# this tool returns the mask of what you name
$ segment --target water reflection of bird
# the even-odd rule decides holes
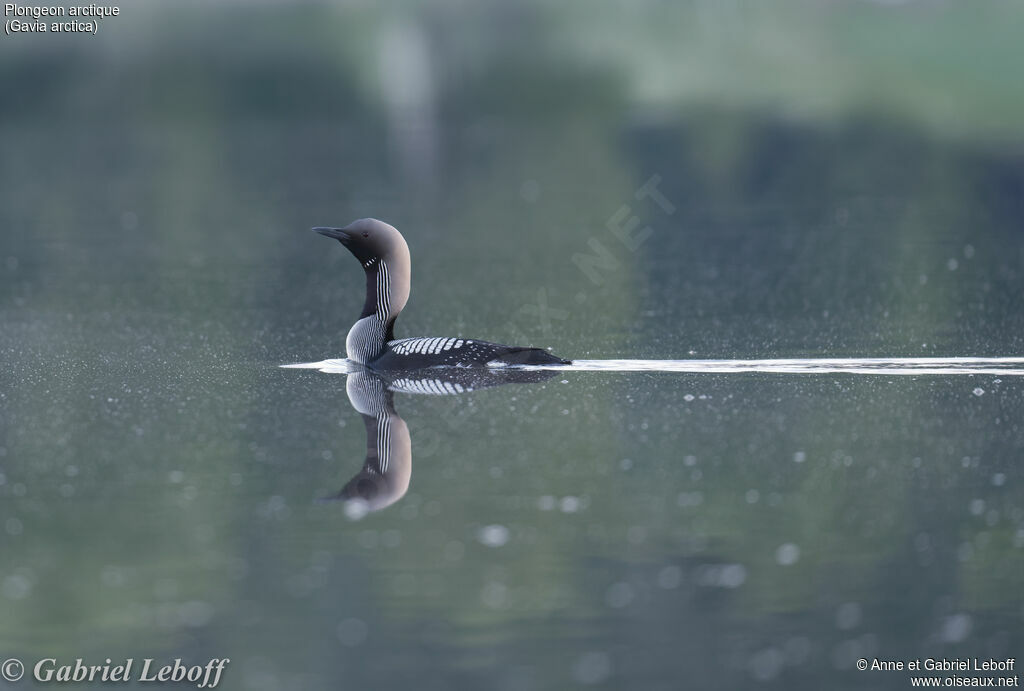
[[[394,392],[433,395],[458,395],[479,389],[514,383],[528,383],[542,381],[556,375],[556,371],[508,369],[459,368],[452,367],[384,373],[366,369],[349,373],[346,388],[351,405],[362,415],[366,431],[367,449],[362,468],[332,499],[347,501],[368,511],[376,511],[397,502],[407,492],[411,476],[412,456],[412,442],[407,424],[395,410],[393,400]]]
[[[397,229],[376,219],[360,219],[343,228],[313,228],[320,234],[339,240],[361,263],[366,275],[366,297],[362,313],[348,333],[346,343],[348,359],[376,370],[405,370],[444,366],[465,367],[570,364],[570,362],[538,348],[501,345],[478,340],[450,337],[394,339],[393,329],[396,319],[410,297],[411,261],[407,244]]]

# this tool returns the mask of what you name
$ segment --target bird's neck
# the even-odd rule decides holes
[[[408,277],[394,276],[396,267],[391,267],[387,261],[375,258],[364,265],[366,276],[366,296],[363,309],[357,322],[351,327],[346,340],[346,348],[349,359],[365,364],[380,356],[383,352],[387,342],[394,339],[393,328],[397,317],[404,305],[408,295]]]

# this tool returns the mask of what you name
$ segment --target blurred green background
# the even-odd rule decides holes
[[[340,376],[277,369],[281,363],[342,356],[344,334],[364,300],[356,262],[307,228],[375,215],[400,227],[413,250],[413,293],[396,335],[457,335],[550,347],[564,357],[1021,356],[1024,235],[1023,5],[1011,2],[229,3],[146,2],[127,4],[93,36],[0,36],[0,535],[0,657],[233,658],[223,688],[729,688],[907,688],[906,674],[855,672],[857,657],[1013,656],[1021,651],[1024,609],[1022,384],[1012,377],[812,377],[575,373],[542,385],[492,389],[453,399],[395,397],[414,436],[411,493],[391,509],[351,522],[340,505],[320,503],[360,468],[366,440]],[[634,217],[652,232],[638,248],[626,247],[609,228]],[[652,180],[669,206],[637,193]],[[581,257],[603,257],[598,269],[580,270]]]

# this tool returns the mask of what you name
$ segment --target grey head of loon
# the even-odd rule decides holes
[[[366,276],[366,297],[360,318],[350,330],[346,340],[348,359],[364,364],[376,357],[383,351],[387,342],[393,339],[393,328],[395,320],[408,301],[411,283],[411,259],[407,243],[399,231],[390,225],[374,218],[364,218],[353,222],[342,228],[313,227],[317,233],[336,239],[352,253],[363,266]]]

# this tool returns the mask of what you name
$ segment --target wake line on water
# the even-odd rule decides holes
[[[917,358],[828,358],[733,360],[652,360],[627,359],[577,360],[568,365],[515,366],[517,369],[571,371],[616,372],[736,373],[817,374],[843,373],[873,375],[966,375],[981,374],[1007,376],[1024,376],[1024,357],[981,358],[977,357]],[[281,365],[285,368],[314,369],[327,373],[346,374],[361,370],[360,366],[344,358],[318,362]]]
[[[966,357],[944,358],[835,358],[722,360],[576,360],[570,365],[529,367],[529,369],[551,369],[575,371],[639,372],[720,373],[827,374],[834,373],[904,375],[938,374],[947,375],[982,374],[1010,376],[1024,376],[1024,358],[1016,357],[986,358]]]

